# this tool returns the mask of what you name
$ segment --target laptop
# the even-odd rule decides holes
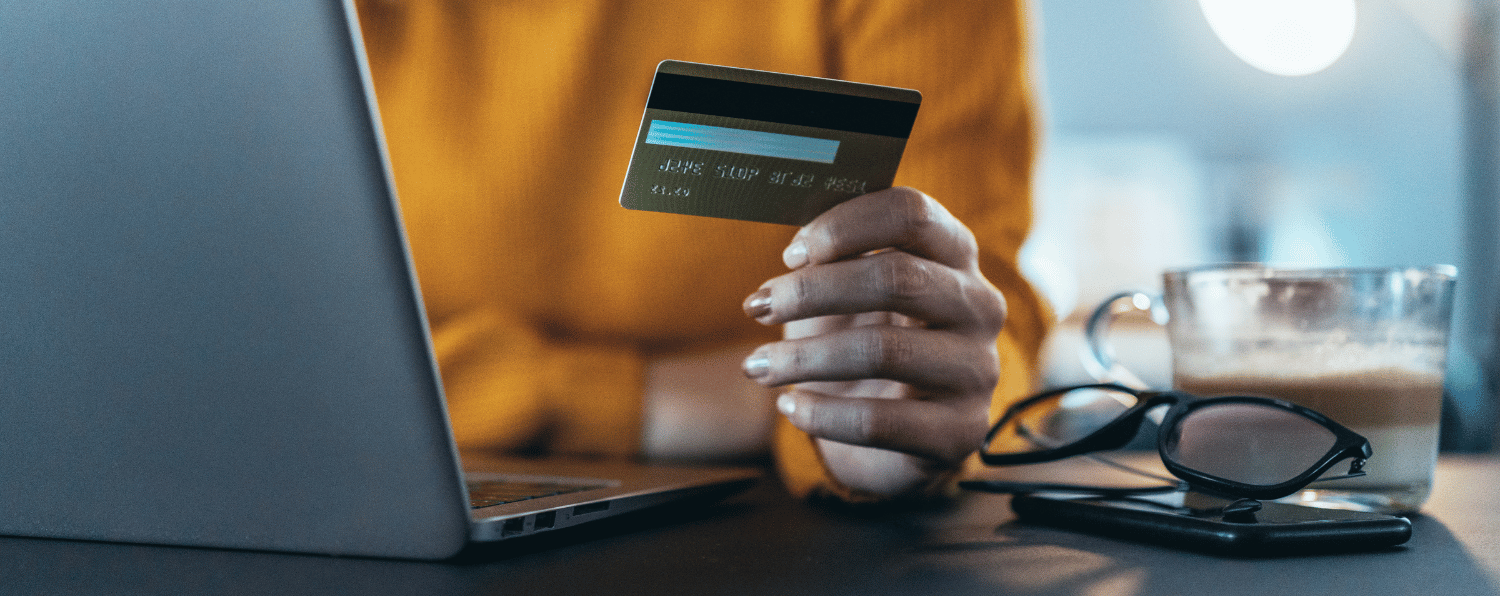
[[[448,558],[469,544],[525,537],[694,496],[727,494],[754,482],[754,471],[551,465],[545,461],[460,460],[451,433],[412,262],[407,251],[353,6],[333,0],[206,2],[199,0],[103,0],[95,2],[0,2],[0,282],[0,534],[75,539],[425,559]]]

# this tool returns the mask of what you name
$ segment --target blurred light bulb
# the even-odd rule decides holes
[[[1200,6],[1209,24],[1220,40],[1237,56],[1253,66],[1269,73],[1286,76],[1301,76],[1321,71],[1341,57],[1352,41],[1356,19],[1355,0],[1199,0]]]

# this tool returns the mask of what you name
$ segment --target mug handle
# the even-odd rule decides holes
[[[1131,312],[1148,312],[1156,323],[1165,325],[1167,319],[1166,310],[1160,298],[1138,291],[1129,291],[1114,295],[1102,302],[1089,317],[1085,329],[1085,342],[1081,356],[1085,370],[1100,383],[1114,383],[1140,390],[1152,389],[1136,375],[1115,361],[1114,350],[1107,340],[1108,330],[1116,318]]]

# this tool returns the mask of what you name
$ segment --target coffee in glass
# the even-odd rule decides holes
[[[1290,269],[1251,264],[1233,264],[1167,271],[1161,298],[1128,292],[1105,302],[1090,320],[1089,343],[1099,370],[1123,372],[1110,358],[1105,335],[1111,318],[1131,309],[1153,309],[1164,314],[1172,354],[1174,387],[1198,395],[1256,395],[1278,398],[1317,410],[1370,439],[1373,451],[1364,477],[1316,483],[1287,499],[1307,504],[1397,514],[1415,512],[1429,496],[1436,459],[1444,374],[1456,272],[1454,267]]]

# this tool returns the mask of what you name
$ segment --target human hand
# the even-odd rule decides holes
[[[977,245],[972,233],[936,201],[915,189],[898,187],[860,196],[832,208],[800,230],[782,256],[791,272],[768,281],[744,302],[745,313],[765,325],[784,324],[784,340],[759,347],[742,365],[747,376],[766,386],[797,385],[777,398],[778,409],[798,428],[818,438],[824,460],[836,479],[853,489],[889,496],[920,489],[935,475],[957,468],[980,443],[987,428],[988,407],[1000,373],[996,340],[1005,318],[1004,297],[979,273]]]

